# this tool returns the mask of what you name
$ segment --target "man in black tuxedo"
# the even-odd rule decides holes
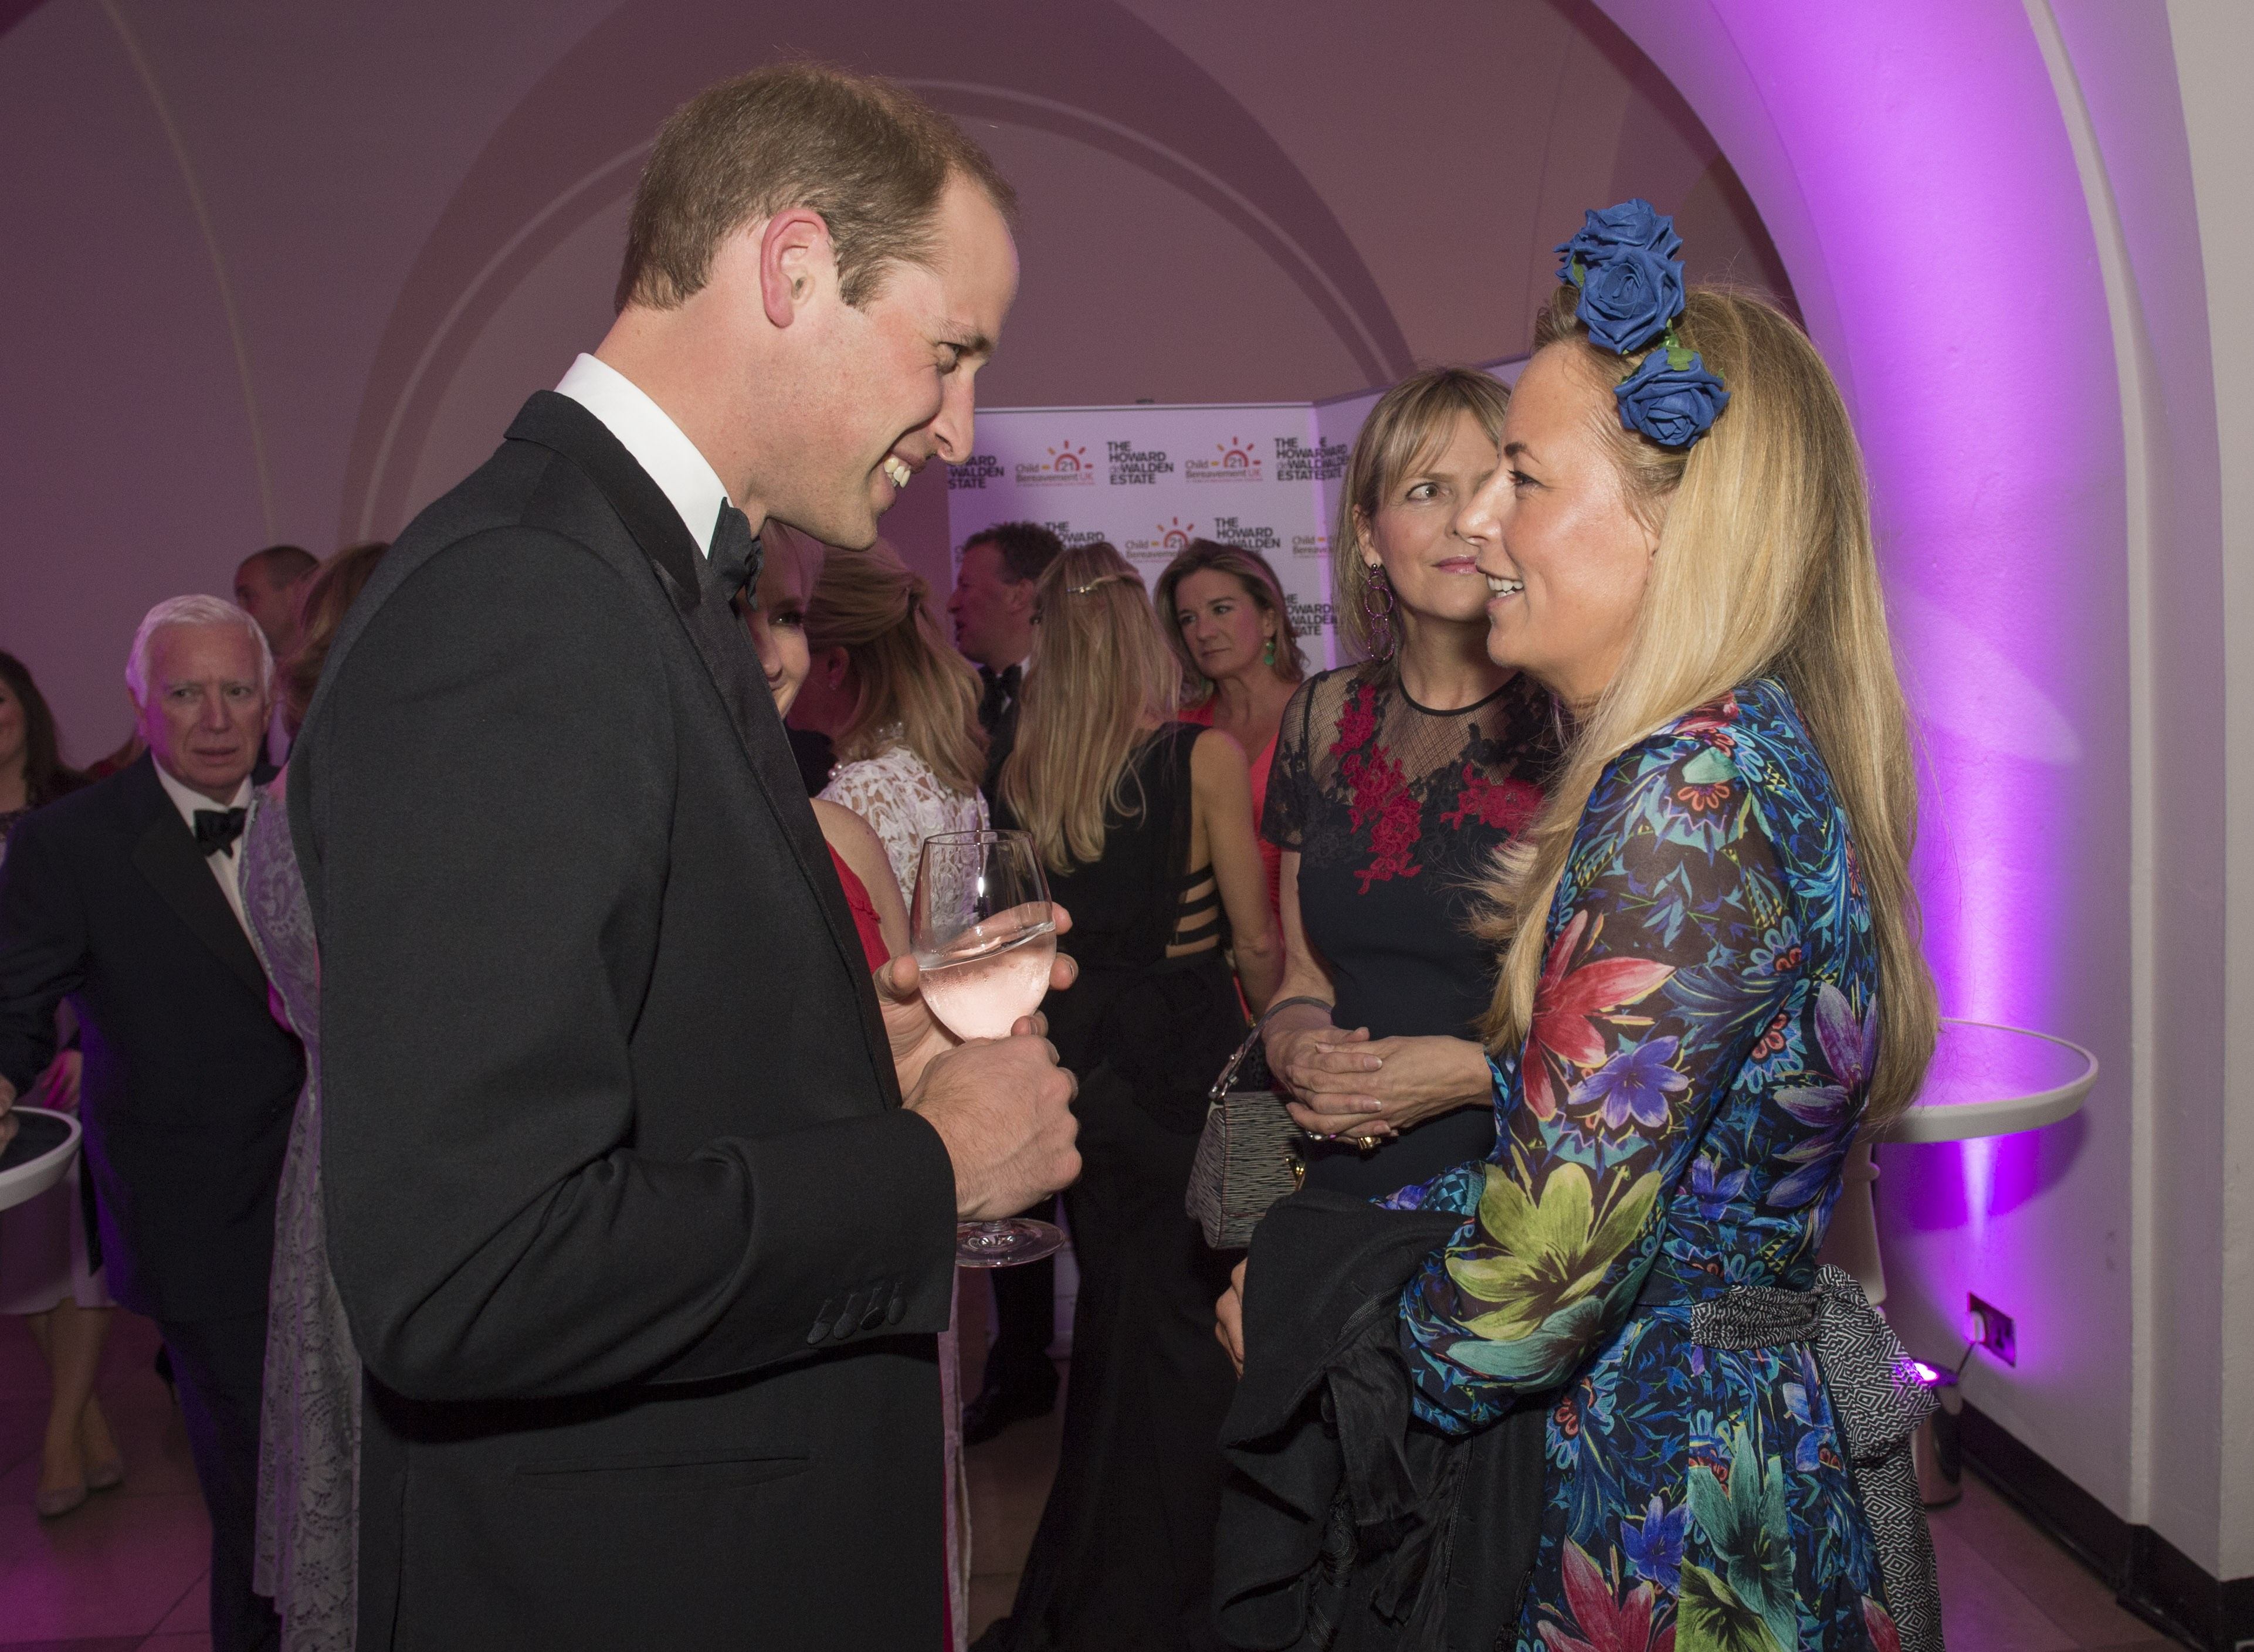
[[[123,770],[21,821],[0,870],[0,1112],[52,1058],[56,1003],[69,997],[82,1026],[81,1110],[108,1286],[118,1302],[156,1320],[164,1339],[212,1526],[211,1633],[224,1652],[274,1645],[278,1633],[270,1606],[251,1590],[258,1432],[276,1192],[304,1063],[298,1042],[269,1013],[267,982],[244,928],[234,861],[268,712],[273,662],[252,619],[217,598],[190,597],[158,605],[136,634],[127,675],[149,752]]]
[[[368,1374],[360,1488],[360,1648],[914,1648],[942,1640],[942,1455],[935,1334],[948,1320],[957,1217],[1004,1215],[1075,1176],[1069,1078],[1038,1035],[950,1048],[918,998],[910,958],[871,977],[747,633],[729,606],[758,564],[757,529],[770,515],[833,544],[863,546],[913,471],[970,452],[974,382],[1016,291],[1008,186],[953,125],[886,83],[796,65],[711,88],[667,122],[636,193],[616,322],[597,352],[525,405],[494,458],[400,536],[339,634],[290,765],[290,824],[321,947],[326,1197],[331,1263]]]
[[[963,545],[948,607],[958,650],[979,669],[983,688],[978,716],[988,736],[988,760],[982,788],[990,808],[997,805],[1000,768],[1013,747],[1024,667],[1032,652],[1035,584],[1064,547],[1056,533],[1032,522],[1000,523],[972,535]],[[1055,1335],[1055,1270],[1053,1257],[990,1273],[994,1325],[979,1392],[963,1408],[963,1438],[967,1445],[981,1444],[1017,1421],[1047,1414],[1054,1408],[1060,1379],[1046,1350]],[[1054,1199],[1044,1199],[1021,1215],[1054,1221]]]
[[[1000,770],[1014,743],[1019,689],[1032,648],[1033,598],[1037,580],[1063,549],[1062,540],[1052,530],[1027,521],[1000,523],[972,535],[963,545],[948,606],[958,650],[978,669],[983,685],[978,717],[989,737],[988,765],[982,789],[990,807],[994,803]]]

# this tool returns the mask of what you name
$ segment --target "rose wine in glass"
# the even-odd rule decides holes
[[[934,1017],[962,1040],[1004,1038],[1017,1020],[1035,1012],[1046,994],[1056,951],[1054,926],[1045,875],[1031,837],[1022,831],[983,830],[935,835],[922,842],[911,909],[911,944],[919,967],[921,994]],[[1048,1256],[1063,1244],[1062,1232],[1052,1224],[1023,1218],[958,1224],[957,1265],[981,1269],[1015,1265]]]

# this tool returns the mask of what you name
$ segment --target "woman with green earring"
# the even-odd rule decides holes
[[[1216,728],[1236,740],[1249,761],[1256,822],[1260,819],[1283,712],[1306,673],[1306,664],[1276,572],[1258,552],[1241,547],[1196,538],[1167,565],[1156,586],[1155,606],[1170,643],[1186,672],[1186,692],[1179,719]],[[1278,906],[1280,850],[1263,836],[1259,841],[1272,912]]]

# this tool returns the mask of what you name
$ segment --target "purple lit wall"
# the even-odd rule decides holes
[[[1662,67],[1718,139],[1763,215],[1812,330],[1845,388],[1866,452],[1897,641],[1925,751],[1920,888],[1946,1013],[2052,1031],[2093,1048],[2104,1069],[2081,1116],[2048,1130],[1992,1142],[1883,1152],[1880,1212],[1895,1321],[1919,1353],[1954,1365],[1968,1290],[2017,1316],[2019,1365],[1975,1362],[1968,1396],[2126,1520],[2151,1524],[2222,1578],[2254,1571],[2254,1550],[2222,1512],[2244,1502],[2248,1466],[2222,1403],[2223,1368],[2246,1334],[2222,1314],[2225,1107],[2221,1070],[2223,668],[2214,396],[2189,172],[2166,7],[2031,0],[1903,0],[1889,6],[1808,6],[1792,0],[1603,0],[1606,11]]]
[[[1866,448],[1894,623],[1928,763],[1921,875],[1929,949],[1947,1013],[2055,1032],[2096,1050],[2106,1071],[2082,1119],[2022,1141],[1883,1153],[1882,1215],[1895,1320],[1919,1353],[1954,1365],[1968,1288],[2019,1316],[2020,1365],[1968,1372],[1967,1394],[2119,1511],[2130,1508],[2130,1276],[2125,1222],[2091,1223],[2084,1213],[2127,1211],[2129,1007],[2121,971],[2085,966],[2128,957],[2128,772],[2123,453],[2111,338],[2082,192],[2048,74],[2022,6],[1997,0],[1908,0],[1886,7],[1809,7],[1791,0],[1620,0],[1606,6],[1701,111],[1763,212],[1820,345],[1840,372]]]

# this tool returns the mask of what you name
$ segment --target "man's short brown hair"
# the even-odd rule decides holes
[[[982,544],[991,544],[997,550],[1007,583],[1024,583],[1038,579],[1066,548],[1060,537],[1052,530],[1031,522],[1010,522],[993,525],[970,536],[962,546],[964,552]]]
[[[796,63],[763,68],[708,88],[673,114],[661,130],[637,187],[616,302],[671,309],[704,286],[719,243],[743,225],[799,206],[818,212],[829,228],[844,300],[858,307],[875,296],[889,267],[902,262],[928,265],[935,254],[934,227],[939,201],[951,177],[959,174],[979,185],[1005,216],[1015,214],[1016,194],[984,151],[948,118],[892,82],[815,64]]]

